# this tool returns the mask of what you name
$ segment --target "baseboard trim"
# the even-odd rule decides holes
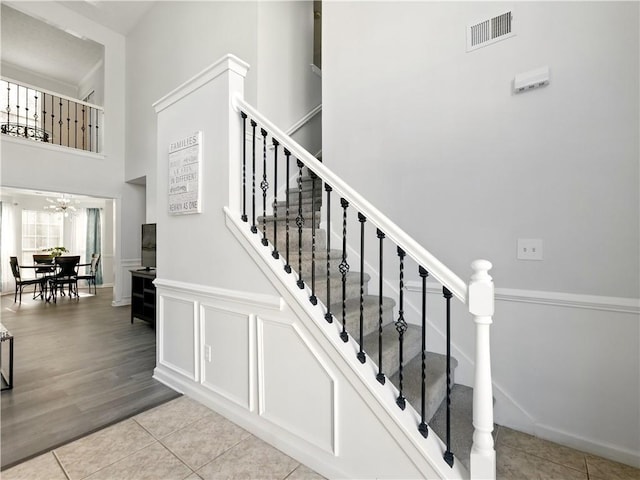
[[[621,448],[621,447],[609,444],[597,443],[585,438],[577,436],[567,432],[553,428],[547,425],[534,424],[534,435],[541,438],[589,453],[598,456],[604,457],[636,468],[640,468],[640,454],[636,451]]]
[[[281,450],[286,451],[299,461],[317,471],[321,471],[330,478],[350,478],[347,473],[317,458],[317,453],[313,448],[309,448],[305,442],[275,425],[256,415],[251,414],[245,409],[210,391],[203,391],[200,385],[190,382],[161,366],[154,368],[153,378],[168,387],[195,400],[250,432],[257,437]]]
[[[503,288],[495,288],[495,301],[503,301],[583,309],[623,313],[635,315],[640,314],[640,299],[635,298],[615,297],[576,294],[564,292],[556,292]],[[427,287],[427,294],[442,294],[442,287],[434,282],[428,282]],[[406,289],[410,292],[421,292],[422,287],[420,282],[416,281],[406,282]]]

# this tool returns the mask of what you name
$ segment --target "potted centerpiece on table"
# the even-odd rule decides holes
[[[61,246],[56,246],[58,247],[53,247],[45,249],[44,250],[45,252],[49,252],[50,256],[53,258],[61,256],[63,253],[67,253],[68,251],[65,247]]]

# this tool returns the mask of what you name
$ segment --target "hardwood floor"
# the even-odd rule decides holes
[[[130,307],[111,307],[112,290],[99,288],[97,295],[91,295],[85,290],[80,290],[80,300],[60,296],[56,304],[31,299],[31,295],[25,289],[22,305],[13,302],[13,294],[3,296],[1,301],[2,309],[0,320],[14,336],[14,388],[2,392],[0,399],[1,407],[1,465],[3,470],[14,464],[177,397],[178,393],[151,378],[155,362],[155,331],[145,322],[137,320],[130,324]],[[8,349],[5,341],[2,352],[5,371]]]

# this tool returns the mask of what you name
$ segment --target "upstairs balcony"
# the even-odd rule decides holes
[[[100,153],[103,146],[101,125],[104,125],[104,111],[103,107],[8,79],[2,78],[0,82],[0,94],[4,104],[0,114],[0,133],[11,136],[94,153]]]

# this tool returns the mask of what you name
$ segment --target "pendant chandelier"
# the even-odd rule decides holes
[[[75,215],[77,210],[73,203],[78,203],[69,195],[61,194],[61,196],[57,198],[53,199],[47,198],[46,200],[51,204],[44,207],[45,210],[51,210],[56,212],[63,213],[64,217],[68,218],[67,217]]]

